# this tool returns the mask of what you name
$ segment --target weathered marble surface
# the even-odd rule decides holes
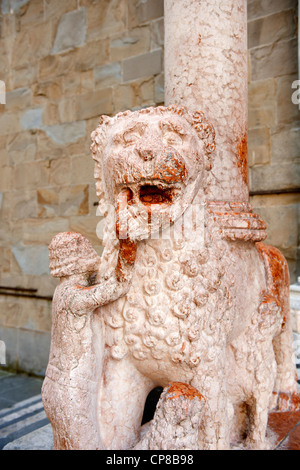
[[[272,408],[296,410],[300,404],[294,364],[288,300],[289,278],[286,262],[278,250],[261,243],[266,237],[265,224],[246,202],[210,201],[207,196],[214,159],[215,135],[213,127],[202,113],[192,113],[182,107],[170,106],[120,113],[113,118],[103,117],[91,138],[98,194],[106,221],[103,256],[100,260],[87,241],[78,234],[62,234],[50,244],[51,271],[63,278],[55,294],[52,351],[43,392],[45,406],[54,429],[56,448],[130,449],[139,445],[154,449],[161,448],[162,443],[155,430],[174,427],[174,447],[198,449],[229,449],[241,440],[246,448],[265,449],[270,447],[266,434],[268,414]],[[194,389],[200,401],[186,402],[185,392],[171,410],[163,397],[148,432],[140,429],[146,395],[157,386],[168,387],[175,382]],[[183,433],[181,445],[175,437],[188,424],[197,408],[197,431]],[[199,227],[195,218],[182,216],[201,207],[203,224]]]

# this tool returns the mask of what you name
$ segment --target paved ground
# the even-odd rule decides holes
[[[5,372],[0,370],[0,450],[11,450],[15,449],[32,450],[50,450],[52,447],[52,434],[48,419],[45,414],[41,398],[41,393],[42,379],[31,377],[21,374],[14,374]]]

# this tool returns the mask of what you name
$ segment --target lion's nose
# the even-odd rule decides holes
[[[146,148],[139,146],[137,147],[137,151],[140,157],[145,161],[151,160],[154,158],[154,154],[153,149],[149,148]]]
[[[160,142],[156,142],[156,139],[153,135],[153,138],[149,138],[144,139],[140,142],[137,144],[136,149],[140,157],[145,161],[151,160],[154,159],[157,154],[161,148]]]

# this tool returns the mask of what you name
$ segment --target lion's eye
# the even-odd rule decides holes
[[[129,132],[131,133],[125,133],[123,137],[126,145],[131,145],[136,143],[140,138],[141,137],[139,133],[135,133]]]
[[[163,139],[165,145],[172,145],[181,144],[182,142],[182,137],[177,133],[173,131],[168,131],[170,132],[166,132]]]

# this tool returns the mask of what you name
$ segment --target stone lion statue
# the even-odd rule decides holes
[[[268,414],[271,409],[298,409],[299,397],[294,364],[288,300],[289,282],[287,264],[279,251],[262,243],[266,237],[265,224],[247,202],[208,200],[207,193],[213,174],[213,159],[215,147],[214,129],[202,113],[191,113],[183,107],[168,106],[120,113],[113,117],[102,116],[98,127],[92,134],[92,154],[95,161],[95,173],[97,192],[105,219],[104,248],[96,282],[100,283],[111,276],[117,266],[121,240],[127,238],[137,243],[135,263],[130,286],[123,296],[102,305],[99,314],[104,322],[102,367],[98,387],[98,399],[95,411],[102,449],[163,448],[162,437],[154,439],[155,429],[170,429],[170,423],[177,425],[181,412],[177,410],[192,397],[202,396],[201,404],[190,406],[190,410],[201,409],[201,420],[191,419],[193,430],[198,422],[200,427],[190,440],[184,435],[184,448],[203,449],[229,449],[238,443],[252,449],[269,448],[270,444],[266,436]],[[144,405],[149,392],[159,386],[165,390],[149,433],[141,428]],[[170,407],[166,400],[172,383],[185,384],[196,391]],[[176,418],[165,418],[173,408]],[[167,419],[168,424],[158,425],[159,419]],[[174,448],[180,448],[180,441],[174,439]],[[184,423],[189,422],[185,411]]]

